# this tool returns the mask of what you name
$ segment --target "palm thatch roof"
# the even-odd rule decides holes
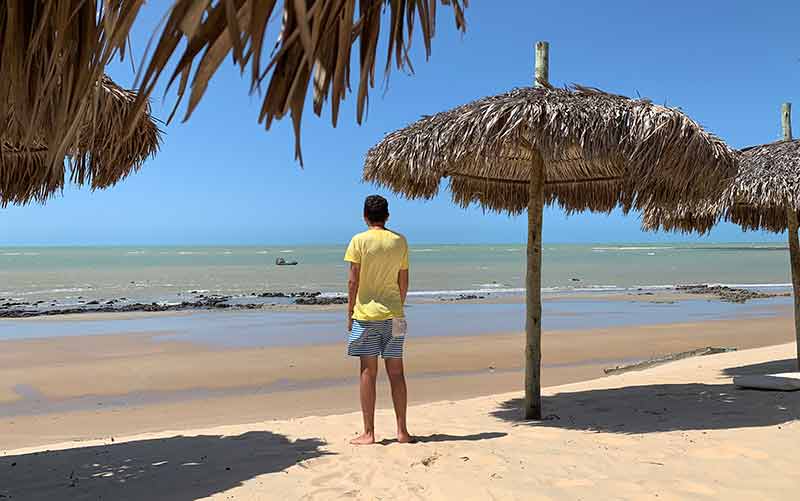
[[[160,132],[148,109],[146,115],[135,120],[134,131],[128,131],[135,112],[134,105],[137,96],[135,92],[121,88],[107,77],[103,76],[95,86],[91,100],[87,104],[72,144],[67,148],[68,155],[54,166],[49,159],[51,153],[45,134],[36,137],[28,144],[4,137],[0,138],[0,206],[11,204],[23,204],[33,201],[44,201],[63,188],[68,170],[71,182],[81,185],[88,184],[93,189],[109,187],[140,168],[146,159],[156,153],[160,144]]]
[[[390,12],[385,69],[387,78],[393,62],[399,69],[412,67],[408,52],[418,17],[426,54],[430,55],[438,3],[452,7],[457,28],[463,31],[465,27],[463,10],[470,0],[297,0],[293,1],[231,0],[209,1],[175,0],[143,74],[142,83],[142,99],[149,95],[173,55],[179,52],[176,68],[171,71],[170,84],[179,79],[177,106],[187,92],[189,97],[185,120],[189,117],[205,92],[211,77],[229,54],[242,71],[250,73],[251,91],[258,89],[270,74],[258,119],[269,128],[274,120],[291,113],[296,139],[296,157],[301,160],[300,145],[301,120],[309,87],[313,84],[314,113],[320,115],[325,100],[331,97],[331,116],[334,127],[338,119],[339,105],[350,88],[351,50],[357,40],[360,45],[358,57],[357,121],[361,123],[367,104],[369,88],[373,87],[378,44],[384,8]],[[275,29],[278,39],[268,60],[261,59],[268,30],[277,15],[282,21],[279,31]],[[190,75],[194,62],[198,63],[194,74]]]
[[[657,105],[642,99],[632,99],[581,86],[563,89],[543,85],[535,88],[520,88],[504,94],[481,99],[445,112],[423,118],[407,127],[391,133],[368,152],[364,169],[364,178],[412,198],[430,198],[437,194],[442,178],[449,178],[453,200],[464,207],[475,201],[490,210],[518,213],[526,209],[529,198],[528,188],[534,155],[541,155],[544,165],[546,203],[557,203],[568,211],[590,210],[609,211],[620,204],[625,210],[672,202],[677,198],[685,200],[701,200],[722,192],[735,174],[735,154],[720,140],[703,129],[679,110]]]
[[[644,211],[643,228],[647,230],[658,230],[705,233],[722,220],[735,223],[746,230],[765,230],[779,233],[788,229],[787,209],[792,208],[800,213],[800,140],[775,142],[743,149],[740,159],[738,174],[732,184],[720,198],[703,201],[697,204],[685,204],[678,207],[649,208]]]

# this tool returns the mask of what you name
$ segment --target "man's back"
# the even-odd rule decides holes
[[[345,260],[360,265],[359,284],[356,302],[352,319],[366,321],[384,320],[403,317],[403,307],[398,280],[398,272],[408,269],[408,247],[405,238],[401,235],[385,229],[373,228],[353,236],[345,255]]]

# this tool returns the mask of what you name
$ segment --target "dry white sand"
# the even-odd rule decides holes
[[[797,499],[800,488],[800,392],[787,393],[740,390],[730,384],[734,374],[792,371],[794,344],[777,346],[684,360],[657,368],[547,389],[545,403],[550,419],[539,423],[518,422],[518,393],[413,406],[410,410],[411,429],[421,440],[412,446],[392,443],[392,412],[380,410],[376,424],[384,445],[354,447],[347,444],[361,423],[358,413],[132,436],[109,441],[75,442],[4,452],[0,459],[0,499],[154,499],[186,500],[203,498],[249,500],[276,499],[653,499]]]

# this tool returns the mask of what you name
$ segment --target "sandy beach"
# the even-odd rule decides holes
[[[294,346],[228,345],[203,342],[203,338],[176,338],[168,332],[125,332],[114,334],[35,338],[0,341],[0,444],[7,449],[71,440],[92,440],[176,427],[183,428],[349,412],[358,409],[355,361],[343,355],[343,344],[336,336],[327,342]],[[768,317],[548,331],[544,335],[543,384],[551,386],[603,377],[603,369],[634,361],[710,346],[744,349],[791,342],[792,322],[786,306],[767,306]],[[487,332],[479,335],[410,337],[406,358],[411,404],[477,397],[521,389],[523,361],[521,332]],[[34,326],[47,334],[61,328],[95,324],[73,324],[80,315],[58,322],[55,318],[27,319],[13,325]],[[113,314],[97,314],[100,329],[124,324],[137,316],[126,312],[118,318]],[[188,321],[194,318],[188,313],[137,315],[158,326],[167,320]],[[387,391],[379,391],[379,407],[390,407]],[[223,340],[234,333],[220,330],[214,336]],[[304,321],[313,325],[319,318],[308,314]],[[441,310],[445,315],[451,306],[442,304]],[[224,312],[215,317],[227,322]]]
[[[800,442],[800,394],[738,390],[731,383],[732,375],[790,370],[794,343],[679,361],[647,370],[545,389],[547,420],[537,423],[519,422],[518,391],[459,401],[451,399],[411,407],[410,413],[419,444],[403,445],[392,443],[392,412],[379,410],[377,423],[382,445],[358,448],[348,445],[360,417],[356,413],[255,422],[251,424],[205,428],[182,427],[169,413],[169,431],[84,441],[65,441],[39,446],[4,450],[0,463],[0,495],[19,499],[377,499],[795,499],[800,480],[796,473],[796,444]]]

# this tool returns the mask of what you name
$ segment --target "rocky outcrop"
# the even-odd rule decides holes
[[[718,297],[722,302],[743,303],[752,299],[762,299],[776,297],[790,296],[790,293],[765,293],[747,289],[735,288],[724,286],[710,286],[706,284],[696,284],[692,285],[680,285],[676,287],[676,291],[691,294],[713,295]]]

